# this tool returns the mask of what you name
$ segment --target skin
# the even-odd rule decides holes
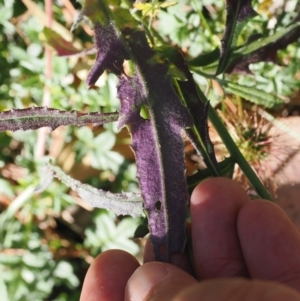
[[[287,300],[292,301],[300,301],[300,234],[282,209],[275,204],[264,200],[250,201],[247,195],[237,182],[224,178],[212,178],[204,181],[197,186],[193,193],[191,200],[191,233],[193,244],[196,277],[192,276],[186,254],[173,256],[171,264],[155,262],[150,243],[146,246],[144,262],[141,266],[133,256],[123,251],[117,250],[106,251],[98,256],[88,270],[82,290],[81,301],[94,301],[98,300],[117,301],[139,301],[143,300],[160,301],[221,301],[225,300],[236,301],[240,300],[273,301]]]

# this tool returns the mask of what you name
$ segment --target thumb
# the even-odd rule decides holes
[[[168,301],[173,299],[180,291],[188,286],[198,282],[193,277],[177,267],[168,263],[156,262],[151,262],[143,265],[134,272],[127,284],[125,294],[125,300],[136,301],[162,301],[160,300]]]

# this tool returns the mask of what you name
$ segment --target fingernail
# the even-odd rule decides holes
[[[143,300],[151,289],[153,287],[164,279],[168,274],[167,270],[162,263],[156,262],[153,262],[145,264],[136,270],[129,280],[127,284],[126,293],[127,299],[135,301],[136,300],[140,301]]]

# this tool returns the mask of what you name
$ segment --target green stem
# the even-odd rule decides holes
[[[253,187],[262,198],[272,201],[272,197],[271,196],[262,183],[245,158],[242,154],[230,135],[222,121],[212,106],[210,105],[209,111],[208,115],[210,120],[220,136],[222,140],[229,152],[232,157],[239,166],[246,176]]]
[[[212,45],[216,46],[213,38],[213,34],[202,12],[202,8],[199,7],[198,1],[194,0],[193,1],[193,2],[195,6],[195,10],[198,14],[199,15],[202,22],[204,28],[208,31],[209,35],[209,39],[211,44]]]

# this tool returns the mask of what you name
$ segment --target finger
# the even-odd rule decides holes
[[[167,263],[155,262],[147,263],[137,269],[128,282],[125,295],[125,300],[136,301],[160,301],[162,300],[167,301],[172,300],[175,295],[184,288],[196,282],[196,281],[192,276],[173,265]]]
[[[191,224],[194,256],[194,260],[197,273],[199,279],[224,277],[243,276],[247,276],[248,274],[241,250],[237,233],[236,224],[237,216],[240,208],[250,201],[245,192],[239,184],[229,179],[223,178],[212,178],[204,181],[197,186],[194,191],[191,198],[191,216],[192,226]]]
[[[238,217],[238,231],[246,263],[251,277],[263,279],[268,279],[281,282],[300,290],[300,235],[297,229],[292,223],[288,217],[280,207],[268,201],[261,200],[253,201],[242,208]]]
[[[248,301],[280,301],[284,300],[295,301],[300,301],[300,295],[294,290],[284,285],[278,283],[265,281],[252,281],[244,279],[217,279],[202,282],[188,287],[181,292],[173,301],[212,301],[210,300],[219,301],[229,300],[232,301],[241,301],[239,300]]]
[[[182,253],[184,254],[173,254],[169,262],[176,266],[188,273],[192,275],[192,271],[189,259],[187,252]],[[146,242],[144,254],[144,263],[151,262],[155,261],[155,257],[151,243],[150,238],[148,238]]]
[[[128,280],[136,269],[139,267],[139,263],[133,256],[126,252],[119,250],[111,250],[102,253],[94,260],[89,269],[85,278],[80,299],[82,301],[97,301],[101,300],[118,301],[123,301],[124,299],[125,288]]]

